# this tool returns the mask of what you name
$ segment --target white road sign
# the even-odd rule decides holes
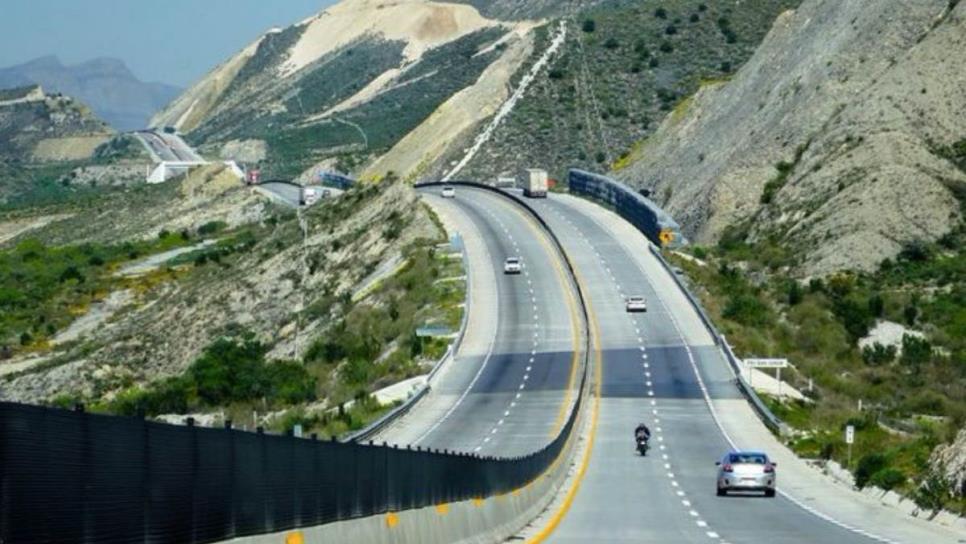
[[[742,360],[748,367],[757,368],[784,368],[790,365],[789,364],[788,360],[783,358],[750,358]]]
[[[850,445],[854,443],[854,432],[855,430],[853,425],[847,425],[845,431],[845,439],[846,443]]]

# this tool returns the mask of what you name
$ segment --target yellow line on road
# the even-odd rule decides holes
[[[547,523],[535,536],[528,540],[528,544],[537,544],[546,540],[559,525],[569,510],[575,498],[588,468],[592,453],[597,429],[601,392],[602,370],[602,353],[599,338],[599,327],[595,313],[589,300],[585,300],[591,333],[591,339],[595,361],[594,388],[590,427],[586,448],[578,468],[564,499],[558,509],[550,518]],[[580,278],[576,270],[574,272],[578,282],[581,286],[586,285]]]

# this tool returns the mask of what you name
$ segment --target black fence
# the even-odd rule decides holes
[[[201,543],[303,527],[509,492],[539,477],[559,455],[574,424],[576,409],[554,442],[533,454],[512,459],[478,457],[474,455],[325,441],[231,430],[162,424],[135,418],[109,416],[0,402],[0,543]]]
[[[591,197],[612,207],[616,212],[646,235],[654,243],[662,247],[679,247],[687,243],[677,222],[651,200],[624,184],[608,177],[572,168],[568,173],[568,182],[571,193]]]

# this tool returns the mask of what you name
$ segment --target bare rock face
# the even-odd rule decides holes
[[[949,483],[953,494],[960,497],[966,496],[966,429],[960,429],[956,439],[952,444],[938,446],[930,458],[930,464],[936,472],[944,476],[945,481]]]
[[[798,10],[784,13],[751,60],[728,82],[705,86],[689,103],[684,103],[639,150],[634,163],[617,176],[634,185],[650,188],[694,240],[705,243],[715,242],[727,226],[748,221],[751,239],[777,234],[803,252],[802,272],[820,274],[849,268],[869,271],[913,240],[934,240],[946,234],[960,219],[960,206],[949,186],[966,183],[966,174],[942,156],[940,149],[966,138],[966,55],[954,53],[966,50],[966,6],[945,0],[856,2],[805,0]]]

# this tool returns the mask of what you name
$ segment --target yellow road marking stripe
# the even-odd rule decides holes
[[[599,339],[599,326],[591,304],[589,300],[585,300],[589,321],[589,325],[592,329],[591,339],[595,357],[595,380],[590,429],[585,453],[577,472],[563,502],[547,523],[534,537],[529,540],[527,544],[537,544],[546,540],[559,525],[572,505],[588,467],[593,449],[597,428],[601,390],[602,366],[602,354]],[[576,270],[573,271],[580,285],[585,285]]]

